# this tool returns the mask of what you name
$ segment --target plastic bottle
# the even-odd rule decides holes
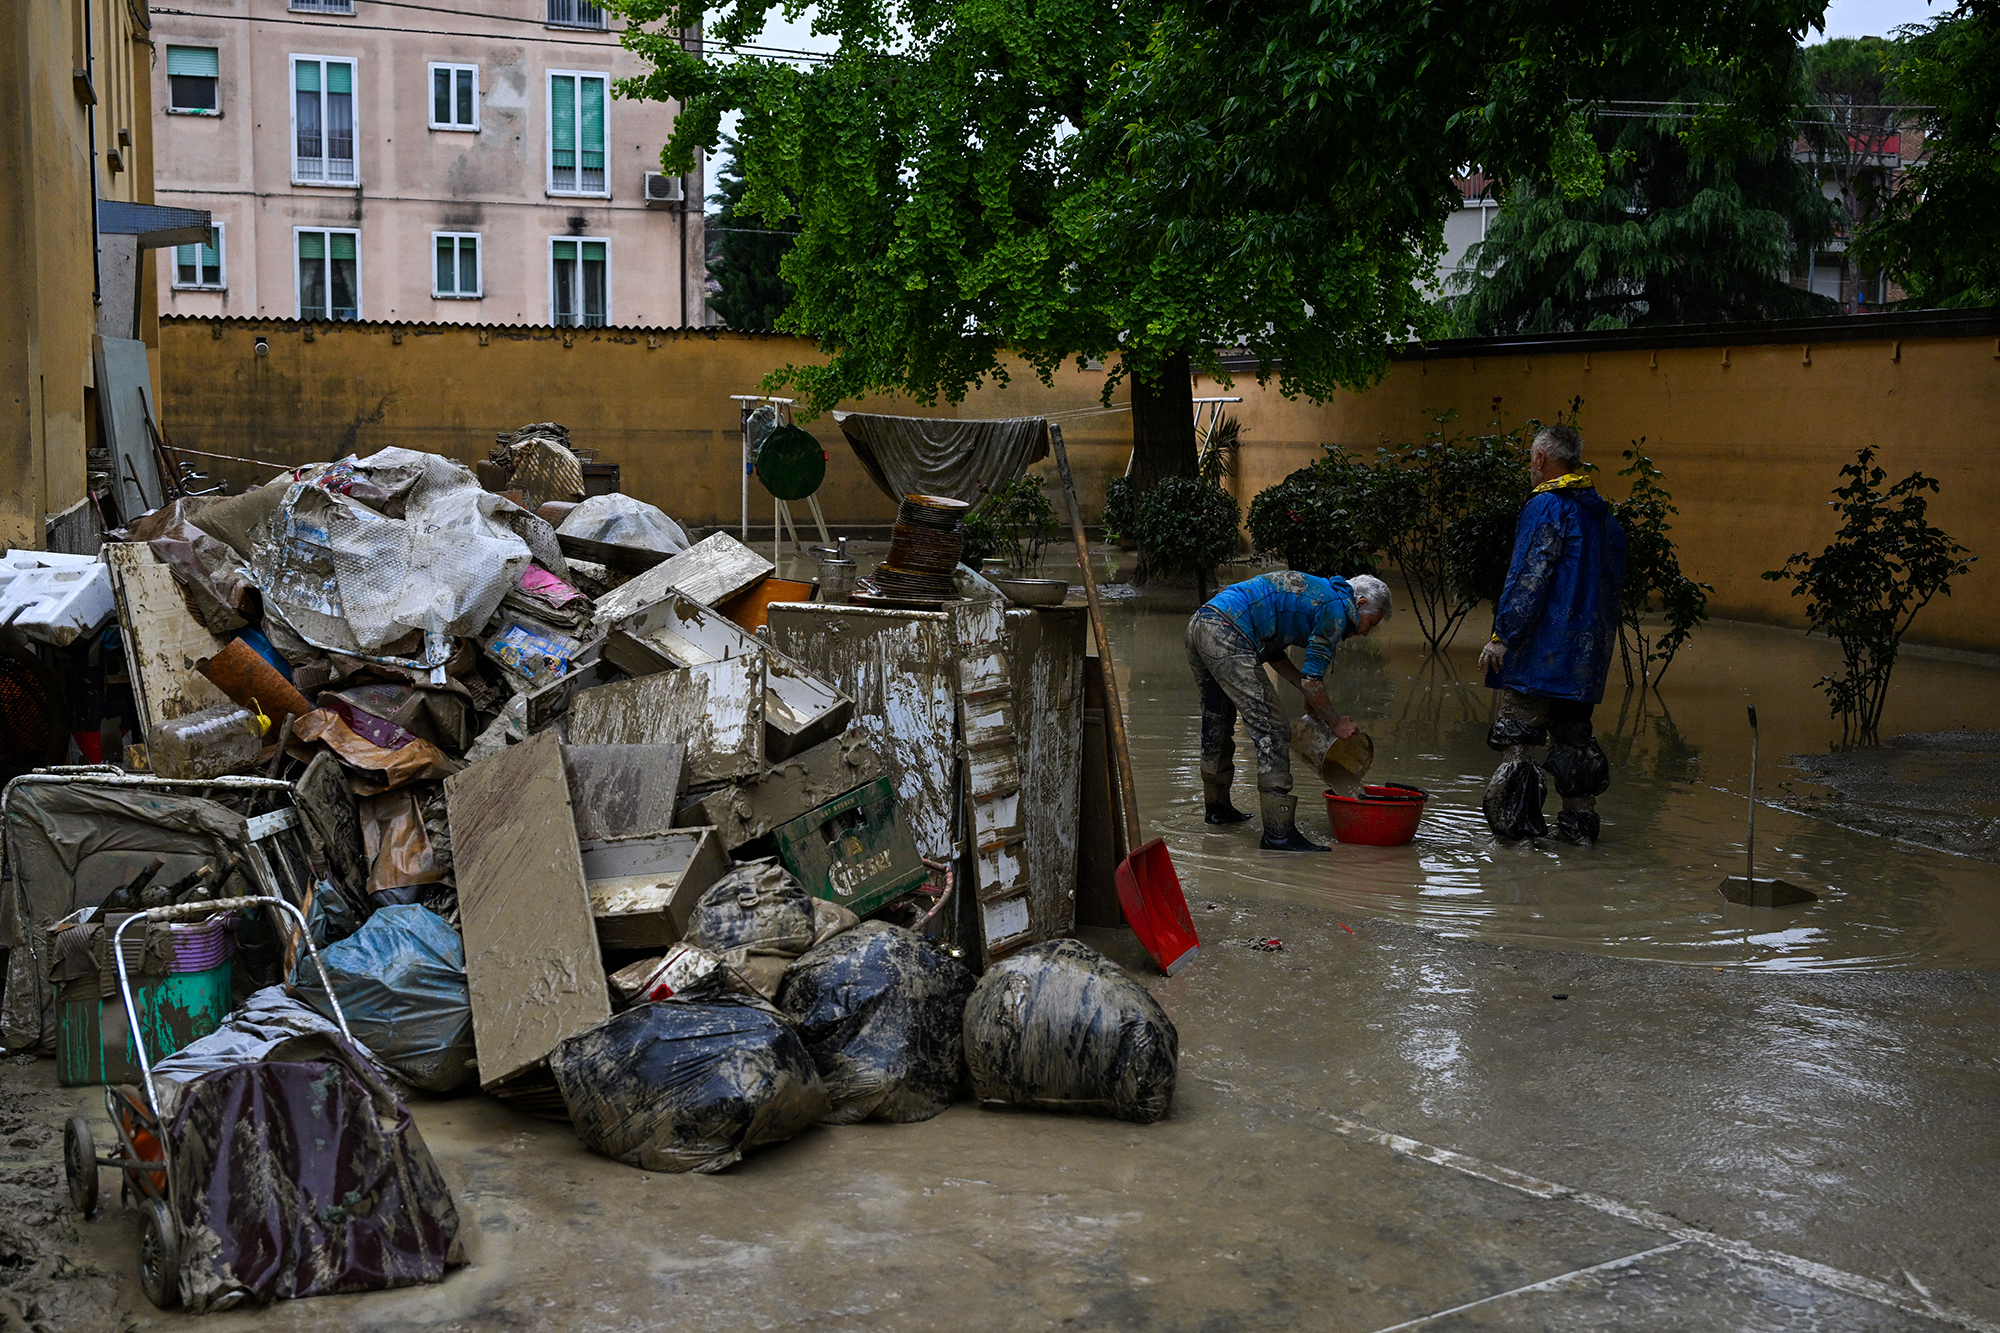
[[[208,778],[239,770],[254,762],[263,744],[264,730],[259,715],[233,703],[223,703],[153,726],[148,735],[148,762],[154,773],[173,778]]]

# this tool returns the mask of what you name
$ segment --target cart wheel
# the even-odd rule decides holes
[[[140,1277],[146,1296],[157,1307],[169,1310],[180,1303],[180,1246],[177,1226],[165,1202],[155,1198],[147,1200],[142,1209],[142,1230],[139,1252]]]
[[[97,1203],[99,1179],[93,1135],[87,1120],[81,1116],[72,1116],[66,1122],[64,1136],[64,1163],[70,1197],[74,1207],[87,1220],[94,1211]]]

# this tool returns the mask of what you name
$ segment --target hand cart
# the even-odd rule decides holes
[[[239,897],[146,909],[120,921],[111,941],[121,994],[143,1080],[144,1101],[131,1086],[105,1087],[107,1113],[120,1138],[118,1149],[99,1157],[87,1118],[71,1116],[64,1127],[64,1164],[71,1201],[87,1220],[98,1202],[98,1168],[109,1166],[123,1171],[121,1199],[137,1196],[142,1213],[139,1265],[143,1291],[157,1308],[172,1308],[180,1299],[181,1248],[170,1166],[173,1145],[160,1104],[121,944],[123,934],[134,922],[165,923],[240,909],[275,906],[292,915],[319,974],[342,1037],[353,1039],[302,911],[277,895]]]

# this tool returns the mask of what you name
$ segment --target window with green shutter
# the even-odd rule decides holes
[[[606,154],[608,75],[552,71],[549,77],[550,164],[548,189],[551,194],[607,195]]]
[[[354,320],[360,318],[358,234],[352,230],[300,228],[296,230],[299,319]]]
[[[217,48],[168,46],[166,62],[169,86],[168,110],[173,113],[186,114],[219,115],[219,53]]]
[[[434,233],[433,238],[434,260],[434,297],[472,300],[481,296],[479,265],[479,235],[464,233]]]
[[[293,56],[293,123],[294,133],[293,178],[296,183],[351,185],[357,181],[356,161],[355,60],[349,59]]]
[[[177,289],[218,290],[224,287],[222,263],[222,224],[218,223],[212,229],[210,242],[175,246],[175,260],[172,286]]]
[[[602,239],[551,238],[551,318],[554,325],[566,327],[604,327],[608,322],[608,244]]]

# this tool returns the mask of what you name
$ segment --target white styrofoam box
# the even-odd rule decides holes
[[[19,549],[9,549],[0,560],[0,568],[9,569],[61,568],[83,568],[100,562],[97,556]]]
[[[62,647],[106,624],[115,610],[108,567],[89,558],[52,557],[66,561],[80,558],[82,563],[23,568],[12,561],[15,554],[51,559],[45,552],[9,552],[7,562],[0,566],[0,624],[18,630],[30,638]]]

